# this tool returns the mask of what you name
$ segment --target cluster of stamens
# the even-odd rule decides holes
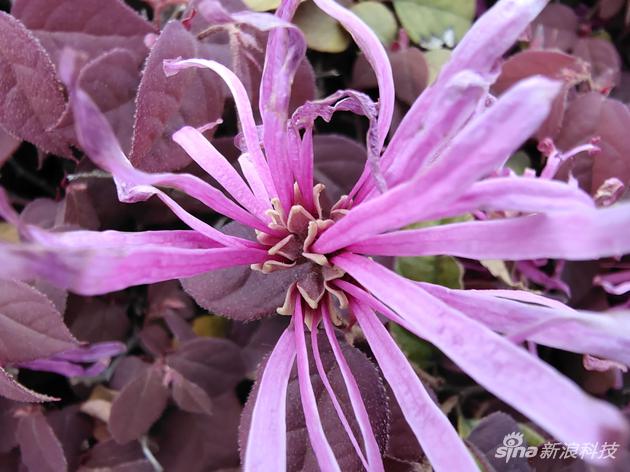
[[[297,291],[308,307],[315,310],[327,294],[334,296],[338,307],[343,308],[347,307],[347,300],[343,292],[332,286],[331,282],[344,276],[345,272],[330,263],[329,255],[314,252],[312,248],[319,235],[347,213],[353,201],[345,195],[328,210],[322,203],[325,188],[324,184],[317,184],[313,189],[311,204],[307,203],[296,184],[294,188],[294,202],[287,213],[278,199],[272,199],[272,208],[266,213],[270,216],[269,232],[256,231],[258,241],[268,248],[269,259],[263,263],[252,265],[252,269],[268,274],[279,270],[294,269],[295,280],[288,289],[283,306],[277,309],[278,313],[285,315],[292,315]],[[332,306],[333,312],[337,311]]]

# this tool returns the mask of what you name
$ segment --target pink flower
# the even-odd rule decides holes
[[[381,314],[438,347],[478,383],[545,429],[559,441],[585,443],[627,440],[627,422],[616,409],[583,393],[577,386],[517,344],[524,340],[629,364],[630,360],[630,315],[581,313],[551,300],[525,292],[500,290],[460,291],[403,279],[368,256],[412,256],[446,254],[476,259],[532,260],[541,258],[590,259],[630,252],[630,204],[597,209],[588,194],[560,181],[512,176],[490,177],[544,121],[560,85],[542,77],[527,78],[495,101],[489,99],[488,88],[497,76],[501,58],[547,2],[542,0],[501,0],[478,21],[454,51],[435,83],[418,98],[384,149],[392,117],[394,94],[392,75],[386,53],[375,35],[353,13],[331,0],[315,0],[316,4],[350,32],[376,72],[380,91],[378,106],[358,91],[342,91],[329,98],[306,104],[288,117],[289,90],[306,48],[301,33],[288,23],[299,2],[283,1],[271,25],[260,95],[261,129],[257,126],[246,91],[233,71],[212,60],[191,59],[166,62],[165,71],[169,75],[190,67],[211,69],[223,79],[233,95],[240,121],[242,154],[238,161],[244,179],[197,129],[185,126],[172,137],[231,197],[194,176],[183,174],[148,174],[132,168],[105,119],[85,92],[73,89],[78,138],[88,157],[115,177],[120,200],[130,202],[157,196],[193,230],[132,233],[78,231],[53,234],[31,226],[20,227],[30,245],[2,246],[2,275],[21,279],[35,274],[81,294],[99,294],[135,285],[186,277],[236,265],[249,265],[265,274],[308,264],[289,286],[281,311],[294,317],[261,371],[245,452],[245,471],[286,469],[286,390],[292,367],[296,365],[309,440],[322,471],[341,470],[330,443],[324,432],[310,378],[306,333],[310,331],[316,368],[366,470],[383,470],[382,458],[359,389],[335,335],[333,322],[358,322],[409,424],[435,470],[476,470],[475,462],[452,425],[432,399],[375,313]],[[313,181],[313,122],[318,116],[327,119],[338,109],[366,115],[371,124],[367,139],[368,159],[362,176],[351,192],[332,205],[322,205],[323,187]],[[168,187],[185,192],[230,219],[256,230],[256,241],[226,234],[189,214],[158,187]],[[355,439],[318,358],[317,331],[322,326],[338,362],[362,437]],[[519,216],[407,230],[409,224],[481,210],[510,211]],[[4,217],[17,222],[17,216],[4,204]],[[337,309],[348,308],[346,318]]]

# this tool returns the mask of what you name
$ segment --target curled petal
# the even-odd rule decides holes
[[[559,83],[540,77],[534,77],[521,82],[501,97],[492,107],[469,122],[431,166],[405,183],[393,188],[382,194],[351,209],[345,217],[324,233],[314,245],[314,250],[323,253],[335,251],[365,237],[420,221],[435,207],[445,205],[457,198],[475,182],[503,165],[507,159],[540,125],[547,115],[554,97],[559,89]]]

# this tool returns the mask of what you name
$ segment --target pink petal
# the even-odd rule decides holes
[[[488,85],[493,82],[503,55],[514,44],[530,22],[534,19],[547,4],[548,0],[501,0],[477,20],[458,45],[453,52],[449,61],[443,68],[435,84],[421,95],[414,103],[402,121],[390,143],[389,147],[396,149],[402,147],[415,136],[423,123],[423,119],[429,108],[435,104],[434,96],[439,88],[444,86],[448,80],[461,71],[470,70],[486,78]]]
[[[220,191],[195,176],[184,174],[149,174],[135,169],[124,154],[108,122],[88,95],[80,90],[74,90],[73,95],[73,110],[75,118],[77,137],[84,151],[98,166],[112,173],[115,179],[120,199],[124,201],[134,201],[146,199],[152,195],[156,195],[161,199],[181,218],[186,212],[168,196],[152,186],[157,185],[171,186],[189,194],[211,208],[247,225],[264,229],[265,225],[246,211],[231,201]],[[210,226],[204,224],[187,214],[185,222],[193,221],[196,227],[190,226],[211,238],[229,245],[231,239]]]
[[[252,111],[251,104],[244,86],[238,78],[230,69],[215,61],[200,59],[187,59],[189,60],[169,61],[165,61],[164,66],[165,73],[169,76],[175,74],[180,70],[192,67],[199,68],[206,68],[211,70],[218,74],[225,82],[229,88],[233,96],[240,120],[241,128],[247,148],[247,152],[250,154],[259,174],[263,181],[268,192],[272,197],[277,195],[266,159],[261,149],[257,130]]]
[[[352,303],[352,309],[374,354],[383,373],[393,391],[406,419],[430,461],[433,468],[439,471],[453,471],[476,470],[475,462],[457,433],[446,416],[431,398],[407,360],[376,316],[370,309],[357,303]]]
[[[214,146],[195,128],[185,126],[173,134],[173,140],[179,144],[200,166],[232,195],[240,204],[263,222],[267,222],[269,218],[264,212],[272,207],[268,201],[261,201],[255,197],[251,190],[224,156],[220,154]]]
[[[369,465],[368,470],[375,471],[383,470],[382,457],[372,429],[368,414],[357,383],[344,356],[338,341],[335,335],[328,311],[326,305],[323,305],[323,321],[328,340],[331,346],[345,383],[357,422],[361,431],[366,452],[367,460]]]
[[[3,262],[1,271],[3,277],[27,280],[40,277],[59,287],[85,295],[101,294],[123,289],[130,286],[188,277],[212,270],[242,265],[262,262],[268,258],[265,250],[239,247],[231,248],[193,249],[164,246],[147,245],[126,247],[57,247],[52,246],[0,244],[0,252]]]
[[[553,307],[534,305],[530,303],[538,303],[543,297],[534,295],[525,303],[505,298],[513,293],[517,297],[528,292],[503,290],[499,296],[495,296],[492,290],[451,290],[431,284],[421,283],[422,288],[451,307],[482,323],[494,331],[508,335],[524,334],[529,328],[533,328],[525,338],[536,343],[578,353],[586,353],[630,364],[630,314],[626,311],[603,313],[576,311],[549,299]]]
[[[333,0],[314,0],[318,7],[326,13],[337,20],[352,36],[358,46],[365,55],[373,69],[377,78],[379,89],[379,111],[377,131],[379,151],[383,145],[390,127],[394,108],[395,99],[393,78],[391,66],[385,49],[370,27],[369,27],[353,13]]]
[[[414,230],[398,231],[375,236],[350,246],[348,250],[371,255],[419,256],[446,254],[480,260],[487,259],[520,260],[551,258],[571,260],[587,260],[630,253],[630,202],[611,207],[572,213],[540,214],[513,218],[457,223]]]
[[[301,304],[301,299],[298,295],[296,303],[294,317],[293,316],[295,346],[297,357],[297,366],[301,400],[306,424],[310,442],[318,462],[321,469],[327,471],[340,471],[338,463],[327,439],[320,419],[315,396],[310,378],[308,355],[304,332],[304,319]]]
[[[262,373],[257,397],[253,409],[244,462],[244,472],[273,471],[282,471],[286,469],[286,395],[289,377],[294,363],[295,355],[295,346],[293,338],[293,328],[289,327],[282,335],[273,350]]]
[[[628,427],[621,414],[610,405],[590,398],[574,384],[542,361],[470,318],[444,304],[410,281],[397,275],[367,258],[345,254],[332,259],[334,263],[347,272],[374,295],[393,309],[396,313],[381,305],[374,307],[387,316],[391,316],[412,332],[435,345],[481,385],[534,421],[560,441],[586,443],[613,441],[625,444],[628,434]]]
[[[323,365],[318,346],[317,326],[318,320],[314,320],[312,329],[311,330],[311,342],[313,355],[318,374],[332,402],[338,417],[356,452],[364,467],[369,470],[367,462],[355,436],[349,424],[345,414],[331,385]]]
[[[276,28],[269,33],[260,90],[259,108],[263,123],[263,137],[265,150],[272,176],[281,201],[285,206],[285,211],[288,211],[293,195],[293,171],[287,150],[287,129],[288,111],[292,84],[296,73],[305,55],[306,49],[306,42],[299,29],[287,23],[290,27]],[[282,1],[276,13],[279,18],[287,22],[291,20],[299,3],[297,0]],[[312,160],[312,155],[306,157]]]
[[[536,130],[548,114],[552,100],[559,88],[558,83],[539,77],[534,77],[521,82],[501,97],[494,105],[471,121],[452,141],[449,146],[427,170],[404,183],[371,200],[362,203],[355,207],[341,220],[324,233],[314,245],[314,251],[324,253],[335,251],[357,240],[388,230],[395,229],[420,220],[434,208],[453,201],[475,182],[503,165],[508,157]],[[462,156],[467,156],[466,162],[462,162]]]

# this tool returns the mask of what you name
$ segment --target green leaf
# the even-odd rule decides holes
[[[374,32],[382,43],[388,46],[395,40],[398,28],[396,19],[393,13],[387,7],[380,3],[375,1],[365,1],[351,6],[351,10],[367,24]]]
[[[299,6],[293,21],[303,32],[309,48],[320,52],[335,53],[343,52],[350,45],[350,37],[336,20],[327,15],[316,6],[314,2],[310,1],[306,1]]]
[[[399,20],[411,39],[426,49],[436,49],[445,45],[450,48],[454,47],[456,43],[460,41],[466,31],[470,28],[475,11],[475,0],[394,0],[394,7]]]
[[[405,277],[417,281],[422,281],[436,284],[455,289],[462,288],[463,269],[456,259],[450,256],[424,256],[422,257],[398,257],[396,263],[396,271]]]
[[[281,1],[279,0],[244,0],[245,5],[251,9],[258,12],[263,12],[267,11],[274,10],[280,5]]]
[[[394,339],[408,359],[419,368],[424,369],[428,367],[434,363],[434,354],[435,348],[429,343],[421,339],[397,324],[389,322],[389,330]]]
[[[529,446],[535,446],[537,447],[541,445],[546,442],[545,438],[536,431],[527,425],[522,423],[518,423],[519,429],[523,434],[526,441]]]
[[[523,175],[526,168],[531,167],[531,162],[529,156],[523,151],[519,151],[512,155],[509,159],[506,164],[509,168],[519,175]]]
[[[437,77],[443,66],[443,65],[447,63],[451,55],[451,51],[448,49],[438,48],[440,49],[435,49],[424,52],[424,56],[429,68],[429,76],[428,83],[429,85],[433,83]]]

